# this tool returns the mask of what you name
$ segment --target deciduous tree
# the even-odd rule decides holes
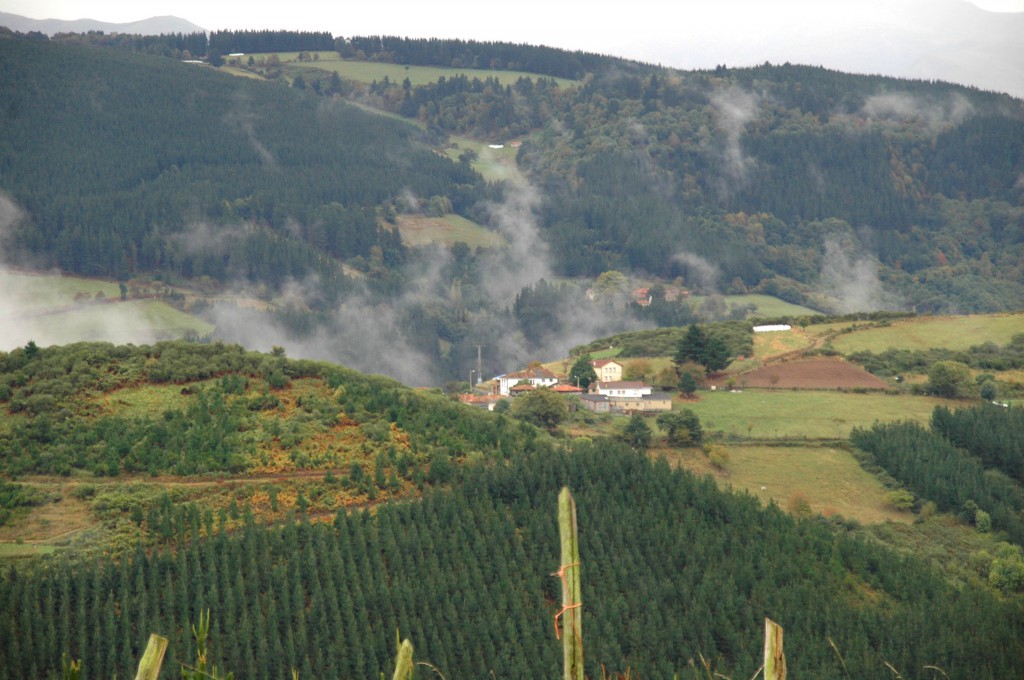
[[[967,365],[957,361],[939,361],[934,363],[929,371],[929,380],[927,388],[930,393],[942,397],[953,398],[964,396],[970,375],[970,370]]]
[[[554,432],[568,413],[568,405],[562,396],[548,389],[541,388],[527,393],[514,399],[511,406],[511,412],[513,416]]]

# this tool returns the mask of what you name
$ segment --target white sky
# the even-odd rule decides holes
[[[0,10],[36,19],[91,19],[118,24],[168,14],[186,19],[206,29],[274,29],[328,31],[334,36],[375,35],[452,38],[516,42],[595,52],[682,68],[706,68],[723,62],[735,67],[768,60],[773,62],[820,63],[829,67],[866,72],[893,72],[884,64],[871,64],[857,68],[842,60],[846,52],[871,53],[879,46],[871,44],[872,28],[864,29],[854,43],[838,38],[853,26],[879,22],[915,31],[893,8],[912,6],[937,18],[954,8],[959,0],[676,0],[671,3],[637,0],[628,3],[572,0],[512,0],[501,4],[501,11],[481,0],[378,0],[371,2],[309,0],[294,3],[253,0],[78,0],[0,0]],[[1024,12],[1024,0],[960,0],[990,11]],[[783,49],[760,49],[772,37],[785,43]],[[833,56],[819,58],[822,49]],[[812,43],[820,51],[811,52]]]
[[[671,4],[642,0],[626,3],[562,0],[507,2],[499,12],[480,0],[438,1],[380,0],[369,3],[315,0],[297,3],[225,0],[95,0],[0,0],[0,10],[36,19],[91,19],[116,23],[131,22],[155,16],[172,15],[188,20],[209,30],[277,28],[295,30],[328,30],[334,35],[395,34],[422,37],[451,37],[510,40],[573,47],[564,43],[590,42],[586,36],[595,34],[616,44],[633,42],[644,34],[666,35],[676,26],[698,23],[711,30],[729,31],[729,23],[763,27],[767,23],[800,20],[810,14],[830,22],[844,16],[844,6],[866,11],[903,3],[930,4],[928,0],[679,0]],[[989,11],[1024,12],[1024,0],[969,0],[972,4]]]

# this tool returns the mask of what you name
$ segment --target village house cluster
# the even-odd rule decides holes
[[[461,402],[493,411],[497,403],[539,389],[548,389],[561,394],[579,396],[578,406],[596,413],[624,414],[665,412],[672,409],[671,394],[654,392],[652,387],[640,381],[622,381],[623,364],[614,360],[605,359],[590,361],[598,378],[586,389],[564,382],[564,378],[541,366],[499,376],[493,380],[493,391],[488,394],[460,394]]]

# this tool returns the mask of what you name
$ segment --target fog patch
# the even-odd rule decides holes
[[[255,151],[263,166],[274,170],[278,169],[278,163],[272,152],[258,139],[255,128],[256,115],[248,106],[246,99],[240,96],[235,99],[236,105],[235,109],[225,114],[223,119],[226,124],[239,130],[244,134],[251,148]]]
[[[180,336],[180,332],[169,330],[165,333],[153,326],[159,317],[150,318],[151,306],[141,301],[121,302],[113,291],[110,296],[100,296],[82,291],[76,294],[63,286],[55,286],[54,281],[62,276],[57,272],[26,274],[0,266],[0,318],[5,320],[0,326],[0,351],[9,351],[33,341],[41,347],[87,341],[101,341],[119,344],[150,344],[160,340]]]
[[[506,182],[503,200],[499,203],[492,203],[487,206],[491,225],[504,237],[508,244],[507,248],[493,252],[484,263],[482,284],[491,300],[508,306],[521,289],[539,280],[552,278],[549,247],[540,235],[537,214],[541,201],[540,193],[523,179],[516,179]]]
[[[724,146],[721,151],[728,178],[736,182],[745,182],[750,171],[755,166],[755,160],[745,155],[742,150],[741,137],[745,127],[757,115],[761,98],[734,85],[727,88],[717,90],[711,95],[710,100],[715,112],[718,126],[724,134]],[[728,187],[722,187],[727,191]]]
[[[825,293],[834,299],[837,312],[848,313],[898,308],[898,301],[886,292],[879,277],[879,265],[878,260],[862,252],[849,240],[833,236],[825,240],[820,279]]]
[[[967,98],[958,93],[953,93],[942,99],[931,97],[919,97],[906,93],[893,92],[876,95],[867,98],[862,108],[862,113],[870,118],[911,122],[921,120],[931,128],[945,128],[959,124],[974,112],[974,107]]]
[[[225,254],[229,252],[231,246],[244,236],[244,229],[238,226],[214,225],[205,221],[196,221],[187,225],[184,231],[168,235],[166,239],[169,244],[176,245],[184,253],[190,255],[217,254]]]
[[[707,294],[712,294],[718,291],[718,284],[720,277],[720,270],[717,265],[696,254],[684,251],[675,254],[672,259],[682,265],[684,279],[689,286]]]
[[[299,337],[291,333],[274,316],[229,305],[217,305],[209,315],[216,325],[218,338],[243,345],[250,349],[267,352],[275,346],[283,346],[290,357],[328,361],[344,365],[366,373],[386,374],[408,385],[429,385],[437,382],[431,358],[413,348],[403,337],[397,310],[391,305],[371,305],[358,296],[342,304],[331,313],[326,323],[318,326],[312,333]],[[302,286],[296,283],[292,294]]]
[[[5,259],[6,255],[6,242],[15,226],[24,218],[25,214],[19,205],[5,192],[0,189],[0,255],[0,259]]]

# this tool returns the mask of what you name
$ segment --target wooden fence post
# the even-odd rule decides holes
[[[400,645],[396,659],[396,668],[393,676],[393,680],[410,680],[413,676],[414,665],[413,660],[413,646],[410,640],[406,639]]]
[[[783,627],[765,617],[764,675],[764,680],[786,680],[786,664],[783,649]]]
[[[554,574],[562,579],[562,609],[556,616],[556,633],[558,633],[558,616],[562,618],[561,635],[563,643],[564,680],[584,680],[583,661],[580,570],[575,502],[567,487],[563,487],[558,497],[558,515],[561,549],[561,562],[559,571]]]
[[[168,644],[168,639],[154,633],[150,635],[146,649],[142,658],[139,663],[137,674],[134,680],[157,680]]]

